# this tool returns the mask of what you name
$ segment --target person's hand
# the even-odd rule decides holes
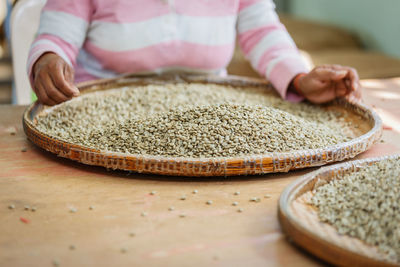
[[[315,68],[307,74],[299,76],[298,80],[294,86],[296,86],[295,90],[311,102],[316,103],[323,103],[328,102],[337,98],[352,95],[357,98],[361,97],[359,87],[359,78],[356,70],[352,68],[338,65],[322,65]]]
[[[74,70],[59,56],[53,53],[45,53],[37,60],[33,67],[33,89],[41,103],[47,105],[53,105],[61,103],[70,99],[74,96],[78,96],[79,92],[78,88],[74,86],[73,82],[74,78]]]

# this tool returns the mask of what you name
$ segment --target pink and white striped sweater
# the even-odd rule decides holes
[[[218,73],[224,70],[232,58],[237,33],[241,48],[253,67],[263,76],[270,80],[281,96],[290,100],[296,100],[296,95],[286,92],[290,82],[298,73],[309,72],[293,41],[279,20],[272,0],[48,0],[42,12],[38,34],[30,50],[28,61],[28,75],[32,78],[32,67],[38,58],[45,52],[54,52],[60,56],[75,69],[75,81],[78,82],[92,79],[113,77],[123,73],[139,73],[154,72],[159,73],[172,70],[191,72]]]

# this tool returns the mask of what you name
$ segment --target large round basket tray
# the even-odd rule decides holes
[[[400,160],[400,155],[394,155],[377,158],[372,158],[352,161],[325,167],[310,173],[298,179],[288,186],[282,193],[279,202],[278,216],[282,229],[289,238],[292,241],[309,252],[326,261],[335,265],[344,266],[399,266],[394,260],[389,258],[378,250],[376,247],[368,245],[359,239],[344,235],[339,235],[333,226],[319,221],[316,207],[312,206],[309,201],[313,195],[312,191],[320,186],[325,184],[333,179],[337,179],[337,175],[355,172],[367,166],[384,159],[392,158]]]
[[[350,141],[321,149],[312,149],[281,153],[268,153],[261,155],[251,155],[243,157],[203,158],[184,158],[141,155],[104,151],[66,142],[55,137],[50,136],[40,131],[35,127],[36,117],[50,107],[44,106],[37,102],[34,103],[27,108],[23,116],[23,124],[26,135],[36,145],[59,156],[71,159],[85,164],[101,166],[112,169],[118,169],[143,173],[148,173],[164,175],[193,176],[223,176],[248,175],[281,172],[286,172],[290,170],[322,165],[351,158],[367,150],[381,137],[382,129],[382,122],[378,115],[368,107],[360,103],[353,102],[343,99],[339,99],[323,108],[338,110],[346,114],[346,118],[356,125],[355,137]],[[82,95],[128,86],[141,86],[151,84],[184,83],[197,83],[227,85],[235,87],[262,87],[266,90],[274,90],[266,80],[234,76],[222,77],[217,76],[181,75],[165,75],[163,76],[148,76],[142,77],[126,76],[114,79],[106,79],[78,84]]]

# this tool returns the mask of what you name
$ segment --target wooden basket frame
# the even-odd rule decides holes
[[[39,131],[34,124],[34,117],[43,110],[44,106],[37,102],[29,106],[23,114],[23,126],[28,139],[38,146],[59,156],[71,159],[85,164],[101,166],[112,169],[118,169],[142,173],[147,173],[163,175],[186,176],[226,176],[249,175],[282,172],[286,172],[290,170],[323,165],[329,163],[352,158],[368,149],[381,138],[382,130],[382,122],[377,113],[362,103],[354,102],[344,99],[337,99],[336,103],[350,109],[363,116],[372,126],[370,131],[350,141],[322,149],[312,149],[281,153],[273,152],[260,155],[241,157],[201,158],[187,158],[134,155],[133,154],[104,151],[66,142]],[[138,85],[176,83],[209,83],[241,87],[246,86],[252,86],[268,88],[272,90],[271,84],[262,79],[234,76],[223,77],[208,75],[181,75],[159,75],[137,76],[129,75],[111,79],[104,79],[82,83],[78,85],[82,93],[87,93],[130,85]]]
[[[309,252],[326,261],[335,265],[342,266],[380,266],[384,267],[388,266],[398,266],[396,264],[383,259],[372,257],[373,253],[369,254],[365,252],[372,248],[363,242],[359,242],[356,238],[347,239],[342,241],[348,243],[347,246],[352,246],[353,250],[347,249],[345,245],[340,246],[337,242],[333,241],[331,234],[323,235],[319,228],[319,224],[328,224],[320,222],[310,221],[306,215],[300,218],[294,214],[292,203],[299,197],[305,193],[332,180],[337,175],[356,171],[364,167],[386,159],[396,159],[400,160],[400,154],[356,160],[324,167],[305,175],[288,185],[281,194],[279,201],[278,216],[281,227],[284,233],[295,243]],[[335,238],[341,238],[337,233]],[[356,242],[351,241],[356,239]]]

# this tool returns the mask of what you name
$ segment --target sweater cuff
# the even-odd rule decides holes
[[[51,42],[47,42],[46,44],[42,44],[40,43],[32,46],[28,60],[27,67],[27,71],[30,83],[32,88],[34,83],[33,76],[34,75],[33,71],[33,67],[34,65],[41,56],[46,53],[51,52],[56,54],[62,58],[68,64],[72,66],[70,59],[67,56],[57,45]]]
[[[291,102],[299,102],[305,99],[301,96],[294,92],[288,91],[289,86],[291,81],[295,78],[295,76],[301,73],[308,73],[310,70],[305,63],[301,58],[288,58],[279,62],[267,73],[267,77],[275,88],[278,93],[282,98]]]

